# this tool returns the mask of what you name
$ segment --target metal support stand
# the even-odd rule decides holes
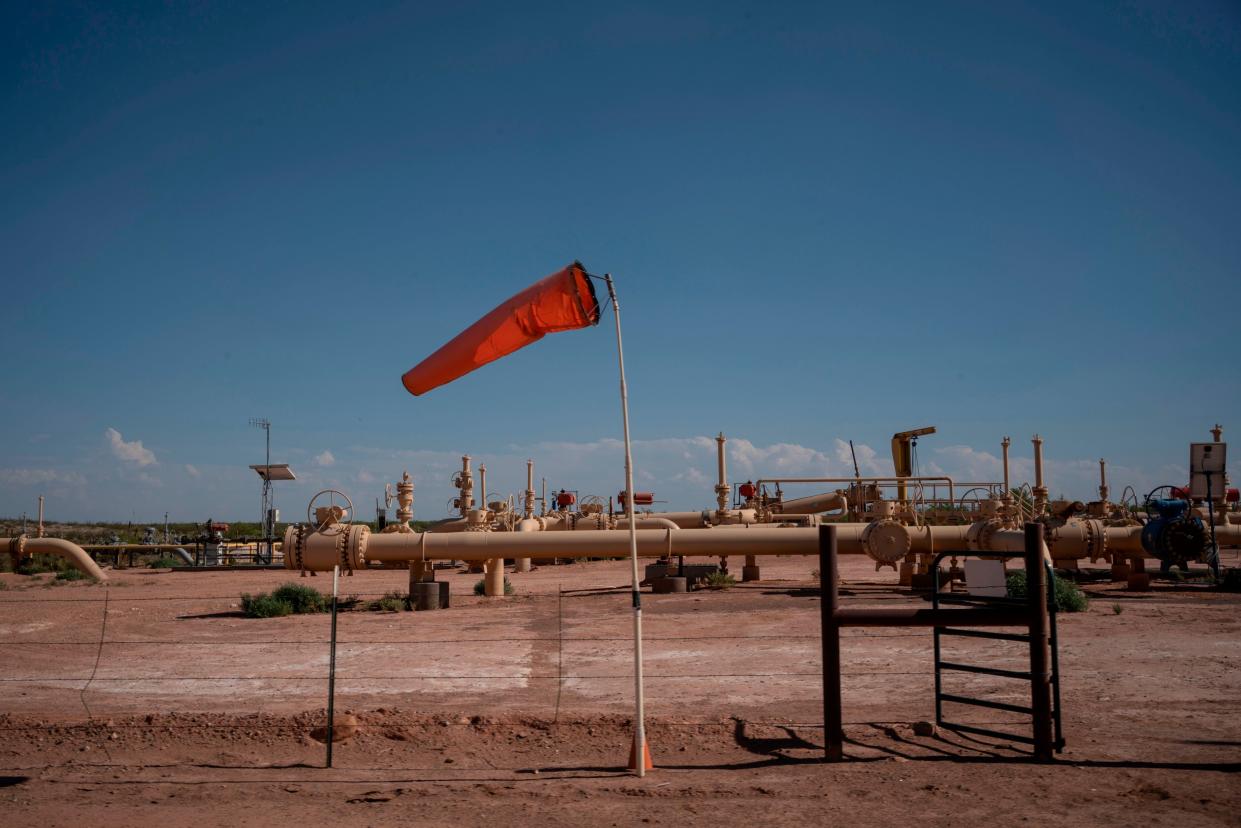
[[[839,623],[835,613],[838,604],[837,581],[837,546],[836,527],[832,525],[821,525],[819,531],[819,566],[821,585],[821,604],[823,691],[825,743],[825,761],[830,762],[842,761],[843,755],[842,696],[841,691]]]
[[[330,644],[328,686],[326,740],[326,768],[333,768],[334,718],[334,696],[337,630],[337,606],[339,575],[340,568],[338,564],[333,570],[333,585],[330,614]]]

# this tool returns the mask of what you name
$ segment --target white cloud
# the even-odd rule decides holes
[[[184,468],[188,475],[193,478],[197,478],[201,477],[201,471],[191,464],[185,464]]]
[[[364,484],[372,483],[376,481],[376,476],[370,472],[365,470],[362,470],[357,473],[356,478],[359,483]]]
[[[65,472],[53,469],[9,468],[0,468],[0,484],[23,486],[58,483],[78,486],[86,484],[86,479],[78,472]]]
[[[140,439],[128,442],[123,440],[121,433],[114,428],[108,428],[104,433],[110,444],[113,454],[120,460],[141,467],[157,464],[156,457],[152,451],[144,447]]]
[[[325,450],[313,458],[316,465],[323,467],[330,467],[334,465],[336,461],[334,456],[330,450]]]

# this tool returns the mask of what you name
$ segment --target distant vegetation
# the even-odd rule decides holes
[[[162,543],[164,538],[164,523],[160,522],[45,522],[45,536],[60,538],[84,545],[113,543],[116,538],[122,543],[142,543],[148,527],[155,528],[156,541]],[[216,522],[230,525],[225,539],[238,540],[244,537],[254,538],[260,536],[261,528],[259,523],[251,521],[231,521],[220,518],[212,518]],[[189,542],[203,533],[206,520],[197,523],[177,522],[169,523],[168,530],[173,543]],[[0,537],[12,537],[22,532],[22,520],[12,518],[0,518]],[[37,529],[37,521],[27,517],[26,533],[32,537]],[[410,523],[416,531],[421,531],[436,521],[416,521]],[[279,523],[276,528],[276,535],[281,537],[290,523]],[[372,522],[366,524],[374,531],[376,525]]]

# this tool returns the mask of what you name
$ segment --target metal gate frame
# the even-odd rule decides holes
[[[1029,645],[1032,639],[1030,633],[1014,633],[937,626],[933,629],[935,682],[935,712],[937,725],[953,731],[1004,739],[1034,746],[1039,744],[1038,738],[944,720],[943,702],[966,705],[1036,716],[1033,704],[1029,707],[943,692],[943,671],[964,672],[1025,681],[1033,684],[1036,679],[1034,672],[1003,669],[943,660],[942,637],[950,636],[1021,642]],[[1053,748],[1056,753],[1062,752],[1065,745],[1062,726],[1054,569],[1044,560],[1050,657],[1051,716],[1053,727]],[[944,551],[935,557],[931,566],[934,579],[933,608],[939,609],[942,604],[972,607],[1025,607],[1028,599],[940,593],[939,565],[944,557],[982,557],[1005,558],[1019,557],[1018,553],[1004,552]]]

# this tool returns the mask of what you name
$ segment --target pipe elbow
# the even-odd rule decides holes
[[[75,543],[60,538],[32,538],[25,541],[24,548],[27,553],[38,553],[55,555],[65,560],[75,568],[95,579],[102,582],[107,581],[108,577],[88,553]]]

